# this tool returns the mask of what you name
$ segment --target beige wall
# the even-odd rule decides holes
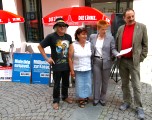
[[[136,21],[143,23],[147,26],[148,40],[148,55],[146,59],[140,64],[141,66],[141,70],[140,68],[141,74],[141,82],[147,83],[151,85],[152,87],[152,63],[151,65],[152,57],[152,46],[151,48],[152,44],[152,26],[151,17],[152,19],[151,14],[152,8],[150,2],[151,4],[151,0],[134,0],[133,4],[133,8],[135,11],[135,15]]]
[[[7,40],[7,42],[1,42],[0,44],[0,48],[5,51],[9,51],[10,44],[11,44],[13,40],[15,44],[15,47],[19,47],[21,46],[21,42],[25,42],[25,38],[24,25],[23,23],[8,23],[6,24],[5,25]],[[3,9],[7,11],[9,11],[19,15],[23,16],[22,11],[22,5],[21,0],[2,0],[3,5]]]
[[[44,0],[46,1],[42,1],[42,15],[43,17],[56,10],[62,8],[66,7],[79,6],[84,6],[85,5],[85,1],[84,3],[85,0],[55,0],[57,1],[53,0]],[[52,30],[52,25],[51,27],[45,26],[44,27],[44,36],[45,36],[54,30]]]
[[[46,0],[42,1],[42,15],[43,17],[56,10],[62,8],[66,7],[81,6],[85,6],[85,0]],[[71,35],[73,40],[74,40],[74,36],[75,30],[79,27],[74,26],[70,26],[69,28],[68,26],[67,33]],[[48,34],[52,32],[53,32],[53,30],[52,26],[43,26],[44,30],[44,37]],[[36,48],[37,44],[32,44],[33,48],[35,48],[35,52],[38,52],[38,50],[36,50]],[[48,47],[44,50],[48,53],[50,53],[50,48]]]
[[[151,0],[134,0],[133,7],[135,11],[136,21],[143,23],[147,26],[148,38],[148,45],[149,43],[148,49],[149,47],[148,52],[149,53],[147,54],[152,55],[152,46],[151,48],[152,44],[152,24],[151,20],[152,18],[151,14],[152,8],[151,4],[148,3],[151,3]]]
[[[9,48],[12,41],[14,41],[15,45],[15,49],[16,48],[22,47],[23,49],[21,49],[22,53],[24,51],[24,48],[25,44],[30,45],[31,45],[34,51],[35,52],[39,52],[37,48],[38,43],[25,43],[25,37],[24,24],[22,23],[12,23],[14,24],[9,23],[5,25],[6,30],[7,42],[1,42],[0,45],[0,49],[5,51],[9,51]],[[41,0],[42,4],[42,16],[45,16],[50,13],[54,11],[55,10],[65,7],[80,6],[84,6],[85,4],[84,0]],[[3,5],[3,9],[14,13],[19,15],[23,16],[22,0],[2,0]],[[53,32],[52,25],[51,27],[45,26],[44,26],[44,37],[48,34],[52,32]],[[71,36],[74,36],[74,33],[77,27],[69,27],[67,31]],[[46,48],[47,52],[50,53],[50,49]]]
[[[152,29],[152,22],[150,21],[151,17],[151,10],[149,9],[152,9],[150,4],[151,0],[134,0],[133,5],[133,7],[136,13],[136,20],[143,23],[147,25],[148,34],[149,42],[149,54],[152,55],[152,49],[151,45],[152,43],[151,41],[152,37],[151,33]],[[9,23],[5,25],[7,38],[7,42],[1,42],[0,44],[0,48],[3,50],[7,51],[9,50],[9,46],[13,40],[15,43],[16,47],[20,47],[22,42],[25,42],[25,38],[24,25],[23,23],[15,23],[13,24]],[[80,6],[84,6],[85,4],[84,0],[42,0],[42,16],[45,16],[55,10],[65,7]],[[19,15],[23,16],[22,11],[22,5],[21,0],[2,0],[3,5],[3,9],[6,10],[10,11]],[[48,27],[49,26],[43,26],[44,30],[44,37],[48,34],[52,32],[53,32],[52,26]],[[72,37],[74,40],[74,33],[77,28],[78,27],[72,27],[70,26],[67,31]],[[31,44],[35,52],[39,52],[37,50],[37,44],[35,43],[28,43],[26,44]]]

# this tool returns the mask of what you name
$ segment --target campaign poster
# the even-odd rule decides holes
[[[2,67],[8,67],[12,66],[12,61],[10,52],[7,52],[0,50],[0,67],[4,66]]]
[[[48,63],[47,62],[43,57],[41,54],[37,53],[33,53],[32,56],[32,83],[35,84],[49,84],[50,80],[50,64]],[[48,57],[50,57],[50,54],[47,54]]]
[[[6,67],[0,66],[0,81],[11,81],[12,79],[12,67],[8,66],[10,67]]]
[[[14,53],[13,56],[13,63],[12,78],[12,82],[18,82],[30,84],[31,82],[31,54],[23,53]]]

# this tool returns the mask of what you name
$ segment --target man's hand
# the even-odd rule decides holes
[[[54,60],[50,57],[51,58],[46,57],[48,58],[45,58],[48,63],[53,64],[51,63],[55,64]]]
[[[75,73],[74,70],[69,71],[71,72],[71,77],[74,78],[75,77]]]

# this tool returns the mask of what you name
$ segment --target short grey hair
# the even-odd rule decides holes
[[[57,27],[58,26],[54,27],[54,31],[56,32],[57,31]]]

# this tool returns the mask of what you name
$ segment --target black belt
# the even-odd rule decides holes
[[[103,58],[99,56],[93,56],[102,60]]]

